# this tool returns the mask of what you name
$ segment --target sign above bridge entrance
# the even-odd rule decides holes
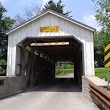
[[[40,27],[40,32],[58,32],[59,30],[59,26],[48,26],[44,27]]]

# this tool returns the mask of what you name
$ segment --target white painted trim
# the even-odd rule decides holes
[[[65,17],[59,15],[50,11],[49,10],[50,13],[55,15],[66,20],[71,22],[82,27],[94,32],[94,30],[87,27],[83,25],[81,25],[81,24],[71,20]]]
[[[45,12],[47,13],[42,14],[37,17],[34,18],[23,24],[19,26],[14,29],[13,29],[5,34],[7,34],[7,35],[20,28],[24,26],[37,19],[43,16],[49,12]]]

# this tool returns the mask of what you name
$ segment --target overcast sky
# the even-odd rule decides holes
[[[65,5],[65,9],[64,7],[65,12],[68,11],[72,11],[70,15],[72,16],[72,18],[86,24],[95,28],[98,30],[101,28],[99,27],[98,26],[98,25],[96,21],[94,16],[95,14],[95,4],[90,0],[62,0],[64,5]],[[18,14],[23,13],[24,9],[25,8],[30,6],[31,5],[32,7],[32,4],[36,4],[40,7],[43,7],[44,4],[50,0],[0,0],[2,4],[7,10],[8,12],[7,11],[6,15],[12,17],[10,18],[14,18],[16,14]],[[58,0],[53,0],[56,2],[58,2]]]

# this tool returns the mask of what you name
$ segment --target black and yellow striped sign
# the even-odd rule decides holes
[[[110,44],[108,44],[105,48],[104,50],[105,54],[104,58],[105,66],[106,67],[110,67]]]

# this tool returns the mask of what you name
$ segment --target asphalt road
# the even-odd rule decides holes
[[[74,78],[74,73],[72,73],[74,72],[70,73],[64,76],[56,76],[56,78]]]
[[[57,79],[54,81],[46,83],[48,84],[43,84],[36,86],[37,87],[27,89],[25,92],[17,95],[11,96],[11,97],[0,100],[0,110],[98,110],[95,104],[87,98],[81,93],[81,89],[79,88],[77,84],[74,83],[73,79],[67,79],[63,78],[65,79]]]

